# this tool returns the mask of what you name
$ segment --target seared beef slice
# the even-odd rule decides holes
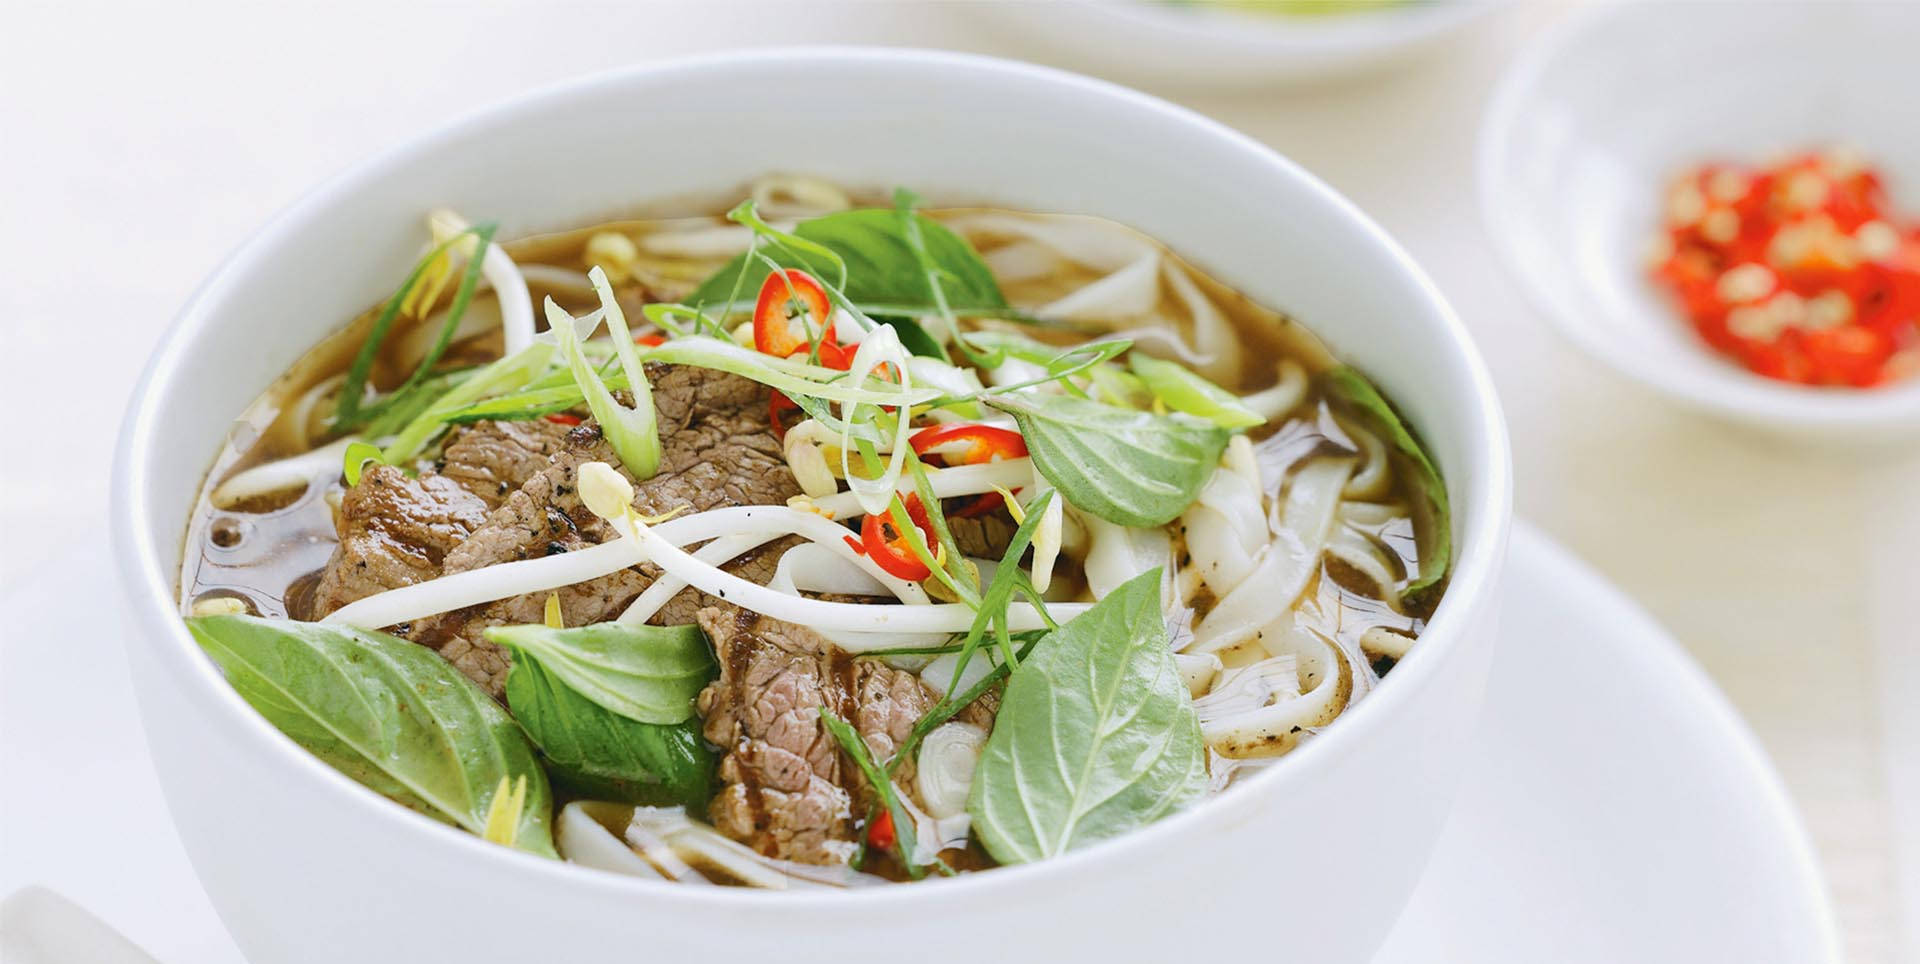
[[[799,490],[767,423],[768,393],[764,387],[738,376],[694,367],[648,366],[664,451],[657,475],[636,485],[635,508],[649,516],[681,509],[691,512],[731,505],[782,504]],[[564,435],[545,468],[505,499],[468,540],[446,555],[444,571],[450,574],[504,562],[576,550],[614,538],[614,530],[583,506],[576,489],[577,466],[592,460],[619,466],[619,460],[591,421]],[[541,621],[546,592],[506,599],[425,622],[415,635],[498,696],[507,668],[506,655],[481,635],[487,626]],[[574,626],[614,618],[659,574],[652,566],[621,571],[559,591],[564,622]],[[765,583],[784,544],[778,542],[728,566],[737,575]],[[685,589],[654,619],[661,624],[689,623],[704,596]]]
[[[716,828],[767,856],[811,864],[845,863],[855,847],[855,812],[863,813],[872,793],[822,724],[819,708],[826,705],[858,730],[875,760],[887,761],[938,697],[916,677],[874,660],[850,658],[811,630],[731,607],[711,607],[700,610],[699,623],[713,643],[721,674],[697,699],[706,738],[726,752],[719,771],[724,787],[711,803],[710,816]],[[911,762],[898,773],[899,783],[911,786]]]
[[[431,579],[439,574],[445,556],[485,522],[488,507],[482,500],[452,480],[430,473],[412,479],[399,469],[384,465],[369,465],[358,484],[345,492],[338,515],[339,543],[320,580],[315,596],[316,618],[366,596]]]
[[[395,466],[368,465],[359,484],[345,490],[337,517],[338,547],[323,573],[314,599],[315,619],[365,596],[438,577],[446,556],[485,522],[487,515],[508,494],[546,467],[567,429],[544,420],[520,423],[483,422],[455,428],[448,436],[442,470],[411,478]]]
[[[541,419],[504,422],[485,421],[454,430],[445,444],[439,473],[463,485],[486,502],[489,510],[496,508],[514,491],[548,466],[552,456],[562,448],[570,427]]]

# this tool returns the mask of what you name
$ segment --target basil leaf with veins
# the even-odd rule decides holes
[[[698,809],[711,794],[715,760],[701,735],[701,721],[695,717],[670,725],[636,722],[599,705],[550,673],[539,658],[524,650],[514,649],[504,692],[511,711],[545,757],[555,781],[588,798],[649,805],[682,804]]]
[[[360,783],[419,812],[482,834],[497,790],[525,778],[528,791],[514,837],[516,848],[555,857],[550,830],[552,798],[547,777],[521,728],[489,696],[432,650],[386,634],[343,626],[236,615],[186,618],[188,629],[243,699],[295,742]]]
[[[1161,608],[1161,570],[1157,567],[1123,584],[1081,615],[1041,639],[1010,675],[995,724],[978,763],[968,804],[973,829],[990,854],[1002,863],[1024,863],[1063,854],[1144,826],[1197,799],[1206,787],[1205,752],[1198,719],[1173,657]]]
[[[1117,407],[1074,396],[1025,392],[990,396],[983,401],[1014,416],[1037,468],[1073,506],[1121,526],[1148,527],[1166,524],[1190,506],[1215,468],[1232,433],[1211,423],[1179,414],[1162,415]]]
[[[606,622],[561,630],[537,624],[487,628],[487,639],[537,658],[544,669],[589,701],[623,717],[643,723],[672,725],[694,716],[694,700],[716,671],[711,648],[696,625],[662,626]]]

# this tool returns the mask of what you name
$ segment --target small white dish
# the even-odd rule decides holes
[[[1512,535],[1498,655],[1489,686],[1475,760],[1425,876],[1374,964],[1492,964],[1740,961],[1744,964],[1817,964],[1840,961],[1835,925],[1807,834],[1766,754],[1726,699],[1672,638],[1632,601],[1536,529],[1517,522]]]
[[[1763,379],[1712,353],[1646,277],[1646,254],[1669,179],[1686,167],[1708,159],[1759,160],[1776,151],[1843,143],[1857,146],[1885,172],[1900,210],[1920,211],[1920,98],[1913,97],[1912,37],[1920,36],[1920,6],[1905,4],[1606,4],[1572,17],[1521,57],[1499,84],[1480,135],[1479,185],[1483,214],[1496,246],[1539,307],[1575,345],[1621,372],[1691,407],[1782,436],[1837,443],[1886,444],[1920,438],[1920,380],[1868,390],[1807,388]]]
[[[982,3],[968,6],[975,12],[994,17],[1068,66],[1133,83],[1158,83],[1221,88],[1298,82],[1347,76],[1415,55],[1460,31],[1502,5],[1503,0],[1418,0],[1325,14],[1262,14],[1202,3],[1177,4],[1144,0],[1059,0],[1055,2]]]

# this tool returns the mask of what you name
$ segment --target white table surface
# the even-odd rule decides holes
[[[126,394],[167,319],[231,247],[311,184],[441,118],[534,86],[621,64],[745,44],[828,42],[913,44],[1041,57],[956,5],[578,2],[113,4],[6,0],[0,15],[0,406],[19,423],[44,425],[0,453],[0,896],[26,883],[44,883],[87,905],[170,964],[230,960],[164,813],[135,714],[113,612],[103,513],[112,442]],[[1158,91],[1262,138],[1319,174],[1382,222],[1433,273],[1475,333],[1495,373],[1513,429],[1520,511],[1651,608],[1727,690],[1771,751],[1814,832],[1854,962],[1920,961],[1911,928],[1920,926],[1920,640],[1912,619],[1920,578],[1920,458],[1844,459],[1775,448],[1682,413],[1575,354],[1549,332],[1496,261],[1475,213],[1471,154],[1486,93],[1513,51],[1561,9],[1518,5],[1427,60],[1361,80],[1302,90],[1229,94]]]

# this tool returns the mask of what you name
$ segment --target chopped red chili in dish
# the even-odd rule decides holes
[[[1719,163],[1703,165],[1676,180],[1667,196],[1665,225],[1654,260],[1653,276],[1669,289],[1695,329],[1712,347],[1757,374],[1797,384],[1870,387],[1920,373],[1920,221],[1903,220],[1892,210],[1879,174],[1847,151],[1801,154],[1762,168]]]

